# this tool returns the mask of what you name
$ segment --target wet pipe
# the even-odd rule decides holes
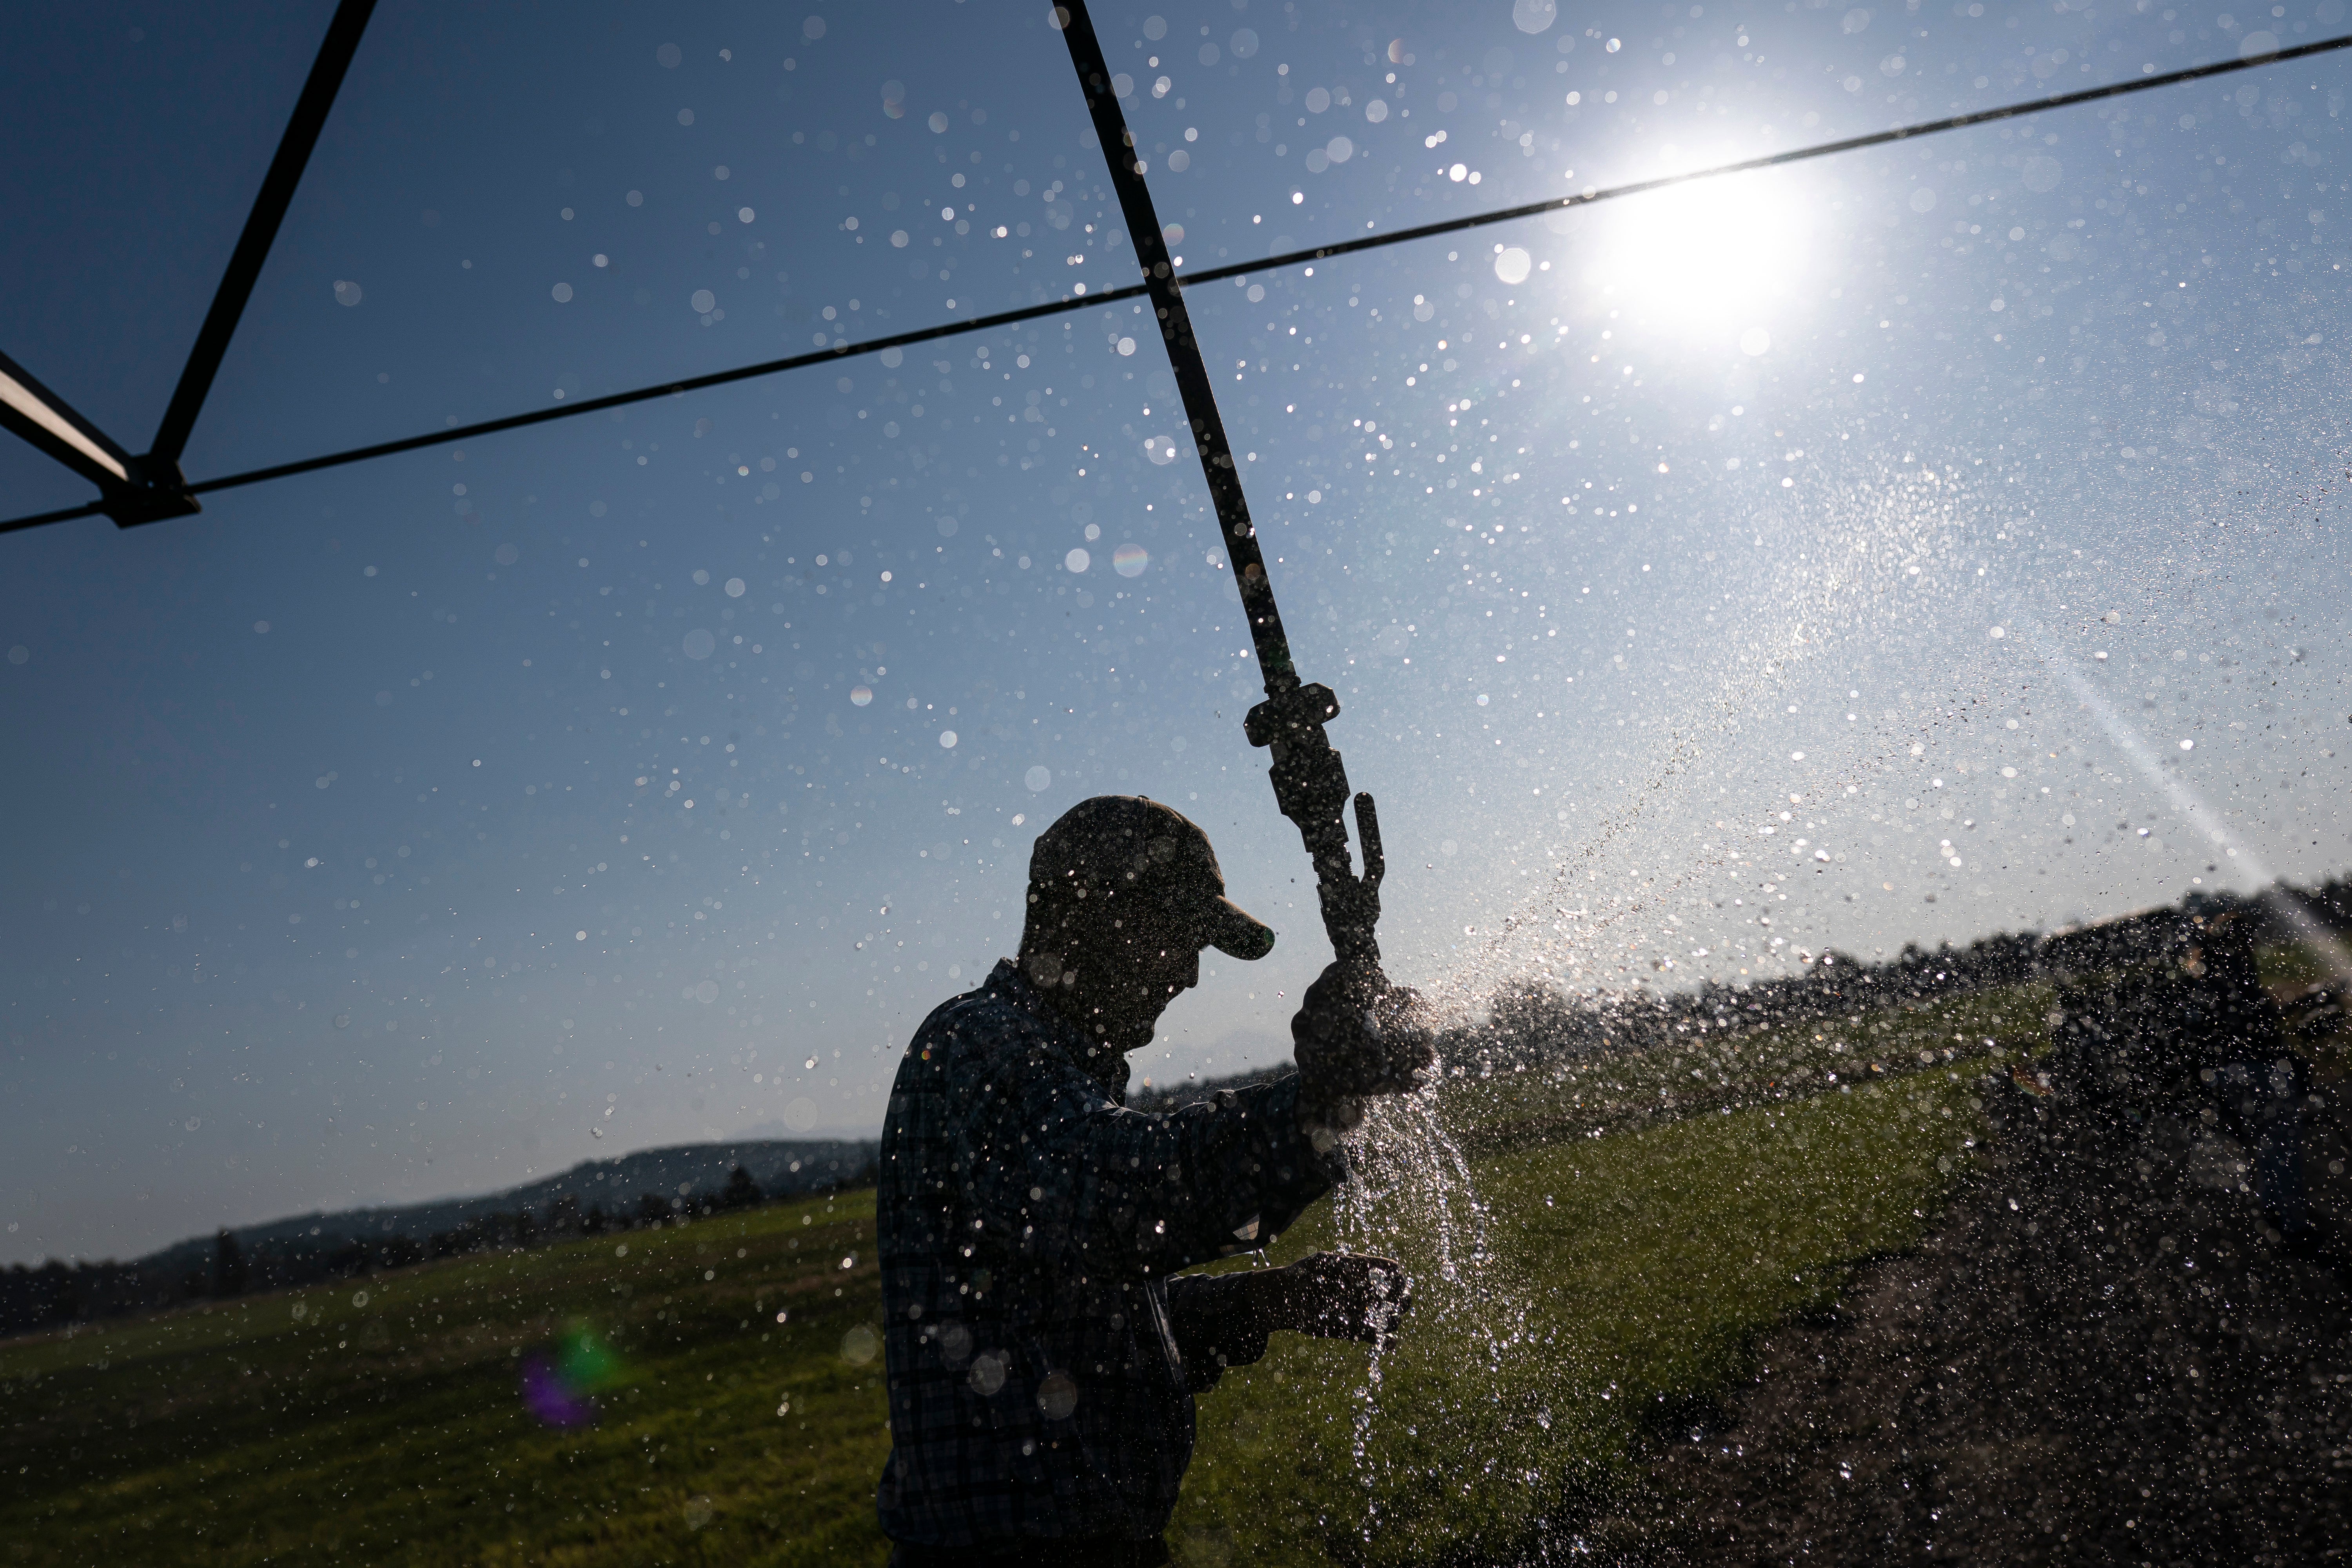
[[[1367,978],[1378,976],[1377,921],[1384,860],[1374,801],[1366,792],[1352,796],[1365,868],[1360,876],[1352,867],[1345,815],[1350,794],[1340,753],[1329,743],[1325,726],[1340,712],[1336,696],[1326,685],[1302,683],[1293,660],[1224,426],[1108,68],[1083,0],[1069,0],[1052,13],[1071,53],[1169,356],[1242,601],[1267,696],[1245,716],[1244,731],[1252,745],[1268,748],[1277,808],[1297,826],[1316,869],[1321,913],[1336,958]]]

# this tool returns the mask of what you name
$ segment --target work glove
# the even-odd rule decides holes
[[[1401,1262],[1377,1256],[1320,1252],[1282,1268],[1257,1271],[1244,1277],[1257,1289],[1256,1315],[1265,1328],[1286,1330],[1321,1338],[1341,1338],[1375,1344],[1392,1333],[1412,1302],[1410,1281]]]
[[[1379,1344],[1394,1333],[1412,1300],[1411,1285],[1401,1263],[1381,1257],[1318,1252],[1284,1268],[1250,1269],[1185,1279],[1189,1289],[1170,1294],[1171,1320],[1190,1390],[1198,1394],[1216,1385],[1226,1367],[1254,1364],[1265,1354],[1268,1334],[1279,1330]]]
[[[1299,1122],[1321,1152],[1361,1122],[1365,1098],[1411,1090],[1434,1061],[1433,1032],[1423,1000],[1412,988],[1391,986],[1381,973],[1335,962],[1309,986],[1292,1022],[1295,1058],[1300,1071]]]

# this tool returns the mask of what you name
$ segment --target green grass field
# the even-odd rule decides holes
[[[327,1289],[258,1297],[1,1345],[0,1561],[28,1563],[259,1563],[296,1556],[366,1562],[587,1564],[880,1563],[870,1494],[888,1442],[871,1329],[879,1317],[870,1193],[522,1253],[450,1260]],[[1634,1475],[1638,1446],[1743,1376],[1745,1346],[1760,1328],[1832,1297],[1856,1261],[1911,1244],[1931,1220],[1975,1129],[1971,1062],[1943,1058],[2018,1032],[2044,1005],[2023,987],[2008,996],[1595,1063],[1579,1073],[1450,1084],[1448,1121],[1476,1146],[1481,1128],[1510,1127],[1474,1165],[1490,1252],[1442,1278],[1434,1220],[1467,1215],[1467,1194],[1412,1183],[1381,1209],[1399,1228],[1350,1235],[1406,1258],[1420,1282],[1415,1313],[1388,1355],[1359,1456],[1369,1356],[1362,1348],[1287,1339],[1202,1401],[1200,1452],[1171,1535],[1185,1563],[1501,1561]],[[608,1364],[593,1425],[551,1428],[525,1409],[524,1368],[583,1332]],[[1740,1070],[1816,1092],[1746,1109],[1697,1105],[1685,1087],[1693,1068],[1719,1094]],[[1640,1103],[1650,1121],[1600,1138],[1577,1120],[1597,1099]],[[1340,1220],[1326,1202],[1285,1237],[1276,1260],[1332,1241]],[[1682,1098],[1680,1121],[1654,1119],[1659,1089]]]
[[[1747,1344],[1767,1324],[1833,1299],[1856,1261],[1914,1243],[1934,1214],[1977,1126],[1971,1089],[1958,1068],[1933,1077],[1512,1153],[1478,1165],[1475,1179],[1488,1207],[1492,1263],[1453,1288],[1439,1280],[1427,1247],[1393,1241],[1421,1281],[1415,1312],[1382,1372],[1382,1395],[1361,1460],[1353,1441],[1368,1354],[1359,1347],[1283,1338],[1264,1362],[1202,1400],[1202,1445],[1171,1535],[1186,1563],[1517,1561],[1547,1521],[1572,1524],[1592,1501],[1630,1480],[1637,1444],[1676,1425],[1743,1374]],[[1328,1207],[1284,1239],[1285,1256],[1331,1241]]]
[[[887,1445],[877,1361],[856,1365],[842,1356],[845,1336],[879,1317],[871,1194],[863,1193],[654,1232],[424,1266],[325,1289],[264,1296],[0,1347],[7,1488],[0,1490],[0,1552],[18,1563],[259,1563],[294,1557],[421,1563],[854,1563],[884,1555],[872,1519],[871,1489]],[[596,1425],[551,1429],[524,1409],[522,1365],[580,1325],[608,1347],[611,1365]]]
[[[1447,1121],[1465,1145],[1481,1153],[1497,1152],[1783,1097],[1816,1093],[1833,1082],[1858,1083],[1907,1076],[1998,1047],[2018,1053],[2045,1046],[2053,987],[2039,982],[1864,1010],[1847,1016],[1801,1024],[1689,1032],[1671,1048],[1600,1054],[1549,1068],[1479,1076],[1473,1068],[1447,1086]]]

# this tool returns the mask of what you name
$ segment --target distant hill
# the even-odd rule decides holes
[[[746,1140],[664,1147],[583,1163],[559,1174],[490,1194],[399,1205],[305,1214],[230,1229],[247,1256],[272,1245],[331,1251],[348,1243],[403,1237],[421,1242],[490,1215],[527,1211],[543,1219],[568,1197],[583,1212],[598,1206],[614,1215],[635,1210],[643,1194],[676,1197],[719,1192],[740,1164],[769,1198],[789,1197],[853,1183],[869,1169],[879,1145],[868,1140]],[[193,1237],[134,1261],[141,1273],[166,1279],[211,1266],[218,1244],[216,1236]]]

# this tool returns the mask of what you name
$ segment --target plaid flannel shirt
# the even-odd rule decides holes
[[[1296,1128],[1296,1076],[1157,1115],[1125,1108],[1126,1058],[1063,1021],[1008,960],[980,988],[940,1005],[914,1036],[895,1082],[880,1148],[879,1226],[892,1449],[877,1492],[881,1527],[893,1540],[942,1548],[1009,1546],[1034,1540],[1156,1539],[1170,1520],[1194,1440],[1193,1392],[1264,1352],[1265,1333],[1232,1310],[1231,1285],[1213,1278],[1170,1278],[1181,1268],[1267,1244],[1345,1170],[1338,1152],[1319,1156]]]

